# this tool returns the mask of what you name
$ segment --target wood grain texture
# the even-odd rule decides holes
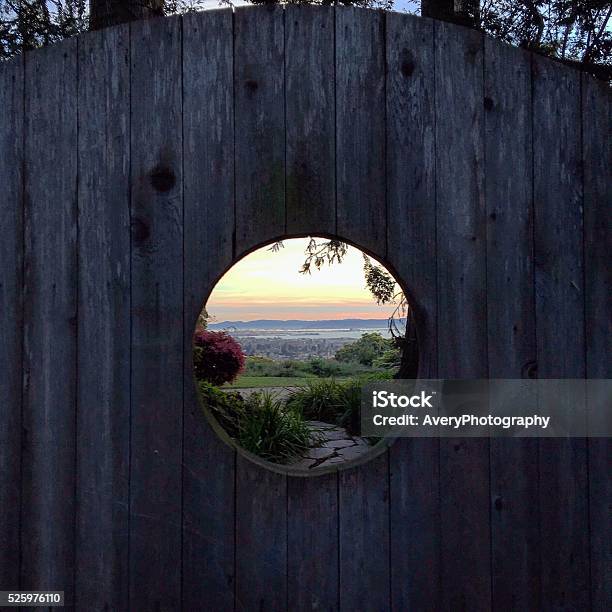
[[[584,376],[585,349],[582,238],[582,187],[580,127],[580,81],[578,72],[565,70],[555,62],[533,56],[534,150],[535,275],[538,359],[538,373],[541,378]]]
[[[586,374],[588,378],[612,378],[612,365],[609,355],[609,341],[612,334],[612,268],[610,264],[610,250],[612,246],[612,229],[609,215],[612,202],[611,184],[612,148],[610,141],[610,128],[612,121],[610,92],[607,86],[583,75],[582,80],[582,116],[584,187],[585,316],[586,342]],[[612,463],[612,440],[591,438],[588,441],[590,545],[591,606],[593,610],[604,612],[612,598],[612,538],[609,516],[609,510],[612,505],[612,486],[608,468]]]
[[[389,524],[389,515],[388,452],[385,453],[358,467],[339,472],[339,539],[340,587],[339,610],[344,611],[359,610],[365,612],[382,612],[391,609],[389,554],[390,539]]]
[[[332,611],[337,610],[339,594],[338,567],[338,474],[329,474],[324,476],[299,478],[293,477],[288,478],[288,584],[289,606],[291,610],[301,611],[311,610]]]
[[[335,185],[335,117],[334,66],[335,13],[333,7],[311,7],[288,5],[285,10],[286,130],[287,162],[286,175],[287,197],[287,233],[307,233],[336,232]]]
[[[531,59],[529,54],[487,38],[485,42],[485,79],[484,83],[487,233],[487,303],[488,369],[490,378],[525,378],[536,364],[535,337],[533,242]],[[540,610],[540,569],[538,549],[539,525],[534,519],[538,511],[538,441],[534,439],[499,439],[490,440],[491,484],[492,587],[492,606],[496,609]]]
[[[0,526],[0,589],[16,589],[19,584],[20,533],[21,476],[22,353],[23,297],[23,170],[24,68],[23,57],[0,63],[0,108],[4,109],[0,123],[0,184],[2,188],[0,199],[0,260],[3,264],[0,279],[0,382],[0,480],[0,506],[3,516]]]
[[[264,469],[238,454],[236,468],[236,611],[264,610],[274,612],[286,611],[289,606],[287,586],[287,476]]]
[[[439,368],[441,377],[476,377],[486,375],[487,349],[486,326],[486,240],[484,180],[483,42],[480,33],[448,24],[436,23],[436,161],[438,289]]]
[[[234,79],[236,216],[234,261],[244,255],[249,249],[283,236],[286,223],[285,194],[284,11],[278,5],[236,10],[234,18]],[[236,610],[284,610],[287,605],[287,477],[265,470],[238,456],[236,469]]]
[[[76,376],[77,370],[77,77],[77,42],[73,39],[46,49],[29,53],[26,58],[25,155],[25,353],[22,474],[22,540],[21,589],[60,589],[65,590],[66,606],[74,605],[75,445]]]
[[[388,227],[388,259],[404,282],[418,320],[419,336],[419,370],[422,377],[434,377],[437,366],[436,212],[435,183],[434,47],[433,21],[395,13],[388,13],[386,17],[387,99],[387,198],[390,223]]]
[[[392,609],[402,610],[415,609],[434,612],[440,609],[440,478],[439,467],[440,461],[439,440],[434,438],[398,439],[389,450],[390,472],[390,535],[391,555],[390,560]]]
[[[332,7],[303,7],[288,5],[285,12],[286,128],[287,160],[287,233],[329,234],[336,232],[335,184],[335,118],[334,65],[335,13]],[[288,478],[288,547],[287,552],[289,605],[292,610],[336,610],[338,603],[338,477],[336,473],[316,478]]]
[[[233,42],[231,9],[186,15],[183,19],[183,110],[184,132],[184,292],[185,307],[184,334],[184,371],[183,544],[183,609],[233,610],[234,604],[234,483],[235,452],[220,440],[206,420],[197,396],[192,367],[192,339],[198,315],[220,272],[231,265],[234,222],[233,121]]]
[[[181,556],[183,357],[183,233],[181,79],[181,24],[179,18],[142,21],[131,26],[131,201],[132,242],[131,261],[132,307],[132,373],[130,495],[130,602],[144,609],[174,610],[181,606]]]
[[[137,23],[78,37],[0,64],[0,367],[0,580],[5,588],[64,589],[70,609],[353,610],[607,610],[610,597],[610,440],[401,440],[372,462],[332,475],[303,480],[264,470],[219,440],[201,414],[191,375],[191,336],[202,301],[229,266],[252,248],[286,234],[333,233],[378,255],[401,277],[418,312],[422,377],[609,377],[610,297],[610,90],[560,64],[482,39],[479,33],[448,24],[354,8],[274,6],[212,12]]]
[[[436,229],[434,122],[434,34],[432,21],[389,12],[386,16],[387,101],[387,198],[389,215],[387,259],[404,283],[417,316],[419,336],[419,371],[423,378],[435,378],[437,367]],[[435,439],[399,439],[389,449],[390,475],[391,583],[392,609],[439,610],[439,442]]]
[[[583,75],[582,88],[582,111],[584,190],[583,198],[584,216],[586,353],[587,377],[592,378],[612,378],[612,366],[609,359],[609,339],[612,333],[612,268],[610,264],[610,247],[612,243],[612,231],[609,211],[612,205],[612,147],[610,143],[611,121],[611,102],[609,90],[604,84]]]
[[[253,247],[271,239],[283,237],[286,224],[285,197],[285,102],[284,55],[284,12],[282,7],[271,5],[249,8],[237,8],[234,18],[234,95],[235,131],[236,239],[235,255],[240,256]]]
[[[384,67],[385,40],[384,14],[342,6],[336,9],[336,152],[337,224],[338,236],[385,259],[386,254],[385,90]],[[339,516],[340,610],[387,610],[391,605],[389,571],[389,471],[388,452],[364,465],[339,473]]]
[[[438,358],[439,376],[443,378],[485,378],[487,374],[486,289],[486,235],[484,187],[483,40],[478,32],[447,24],[435,23],[436,123],[437,264],[438,278]],[[441,587],[442,607],[447,609],[487,610],[491,602],[489,507],[489,439],[442,439],[440,444],[441,536]]]
[[[336,12],[336,171],[337,197],[337,229],[339,237],[349,239],[359,247],[367,249],[382,258],[386,256],[385,140],[384,13],[374,11],[364,11],[351,7],[337,7]]]
[[[130,415],[130,297],[129,106],[129,27],[121,26],[83,37],[79,40],[78,129],[79,166],[78,187],[79,265],[78,350],[79,356],[77,414],[77,492],[75,606],[93,609],[127,610],[128,584],[129,421]]]
[[[539,523],[536,518],[538,514],[538,440],[526,438],[508,439],[491,439],[491,505],[492,559],[492,596],[495,609],[541,610],[540,586]]]
[[[485,89],[484,94],[485,120],[487,241],[487,320],[489,373],[494,377],[517,378],[526,373],[535,360],[534,274],[533,257],[532,133],[531,82],[530,55],[524,52],[487,38],[485,46]],[[512,294],[513,299],[502,299]]]
[[[585,372],[582,213],[582,151],[580,135],[580,75],[575,71],[567,71],[554,61],[534,56],[533,61],[534,215],[537,348],[538,377],[543,378],[584,378]],[[542,575],[541,601],[551,608],[587,609],[589,605],[588,501],[586,475],[587,448],[585,439],[540,439],[540,511]]]

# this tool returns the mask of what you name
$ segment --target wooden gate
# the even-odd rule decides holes
[[[367,464],[321,477],[297,478],[268,471],[244,459],[216,437],[200,412],[191,373],[191,338],[197,314],[214,283],[233,262],[258,245],[289,235],[336,235],[380,257],[404,281],[418,310],[422,377],[612,377],[610,355],[610,150],[610,95],[605,85],[551,60],[511,48],[462,27],[405,15],[347,8],[287,6],[214,11],[136,23],[90,33],[0,64],[0,259],[0,589],[64,589],[69,606],[82,610],[498,610],[604,610],[610,599],[610,441],[590,439],[402,439]]]

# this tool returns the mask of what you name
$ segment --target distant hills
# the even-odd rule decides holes
[[[386,328],[388,324],[388,319],[340,319],[336,320],[266,320],[242,321],[226,321],[208,324],[208,329],[213,331],[224,330],[283,330],[332,329],[379,329]]]

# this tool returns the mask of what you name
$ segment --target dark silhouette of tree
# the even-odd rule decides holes
[[[481,5],[479,26],[488,34],[513,45],[529,49],[535,52],[558,59],[577,68],[584,69],[607,81],[612,80],[612,32],[609,26],[612,13],[612,3],[607,0],[555,0],[548,2],[540,0],[484,0]]]
[[[608,81],[612,81],[612,30],[609,25],[612,14],[612,2],[606,0],[425,0],[417,4],[423,16],[454,22],[482,30],[495,38],[557,59]],[[180,13],[204,8],[205,4],[203,0],[78,0],[0,0],[0,59],[10,57],[25,50],[47,45],[87,30],[158,15]],[[337,4],[380,9],[392,9],[395,0],[339,0]],[[328,5],[333,4],[333,0],[288,0],[288,3]],[[249,0],[255,4],[276,4],[280,0]],[[219,0],[231,6],[233,0]]]
[[[464,24],[468,26],[477,27],[479,23],[479,10],[480,2],[476,0],[422,0],[421,5],[421,15],[425,17],[429,17],[441,20]]]
[[[165,11],[165,5],[164,0],[90,0],[90,8],[89,27],[93,30],[135,20],[164,15]]]
[[[86,2],[82,1],[50,2],[43,0],[0,0],[0,59],[4,59],[15,55],[27,50],[52,44],[58,41],[75,35],[87,29],[88,25],[88,7]]]
[[[495,37],[589,70],[600,77],[609,80],[611,75],[612,35],[608,26],[612,12],[612,3],[606,0],[483,0],[421,0],[421,15],[459,23],[481,29]],[[114,24],[153,16],[197,10],[205,6],[201,0],[92,0],[0,0],[0,57],[9,57],[24,50],[46,45],[88,29],[96,29]],[[388,9],[393,7],[393,0],[343,0],[337,3],[373,8]],[[288,0],[291,4],[332,4],[332,0]],[[279,0],[251,0],[256,4],[274,4]],[[228,5],[233,0],[224,0]]]

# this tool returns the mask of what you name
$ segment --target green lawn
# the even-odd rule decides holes
[[[297,386],[306,384],[309,379],[305,377],[285,377],[263,376],[241,376],[233,383],[224,386],[224,388],[253,388],[276,387],[280,387]]]

